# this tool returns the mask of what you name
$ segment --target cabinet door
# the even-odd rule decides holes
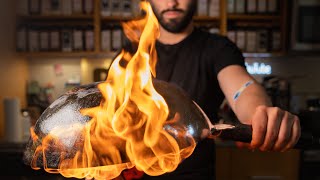
[[[293,180],[298,180],[299,166],[299,160],[300,154],[298,150],[292,150],[284,153],[278,152],[265,152],[255,151],[253,152],[248,150],[238,149],[233,149],[231,155],[232,162],[230,167],[232,176],[231,180]]]
[[[231,163],[231,161],[232,153],[231,148],[222,147],[218,147],[217,149],[216,147],[216,180],[231,180],[232,177],[230,171],[231,173],[231,169],[230,169],[232,161]]]

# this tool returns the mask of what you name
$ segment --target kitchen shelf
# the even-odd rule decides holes
[[[34,25],[34,27],[66,27],[70,28],[70,27],[87,26],[94,26],[94,23],[91,21],[90,20],[86,21],[82,20],[62,21],[49,21],[47,21],[45,20],[36,22],[34,21],[31,22],[25,21],[18,24],[23,25],[29,26]]]
[[[192,19],[194,19],[194,21],[206,21],[204,22],[210,21],[208,22],[213,21],[220,21],[220,17],[216,17],[202,16],[196,16]]]
[[[17,18],[21,21],[34,21],[49,20],[91,20],[95,17],[93,15],[87,14],[79,14],[77,15],[26,15],[28,16],[22,15],[18,15]]]
[[[130,16],[126,17],[128,16],[105,16],[101,17],[101,20],[104,21],[128,21],[136,19],[138,19],[138,17],[134,18]]]
[[[282,26],[281,22],[282,24],[281,16],[265,15],[241,15],[231,14],[233,15],[228,15],[228,23],[232,25],[230,26],[243,27],[256,27],[265,28],[278,27]]]
[[[243,27],[250,27],[261,28],[265,28],[280,27],[281,26],[280,21],[271,21],[267,22],[263,21],[258,22],[256,21],[237,21],[233,23],[228,23],[232,25],[228,25],[230,26]]]
[[[228,14],[227,17],[229,20],[251,20],[255,21],[260,20],[264,21],[269,20],[274,20],[272,21],[276,20],[279,21],[281,20],[281,16],[279,15],[261,15],[251,14],[253,15],[247,14],[249,15],[245,14]]]
[[[101,13],[101,0],[94,0],[94,8],[92,14],[51,15],[17,15],[17,25],[20,25],[28,27],[34,26],[43,28],[56,26],[69,28],[83,26],[90,26],[93,28],[94,36],[94,48],[93,52],[25,52],[27,53],[16,52],[20,55],[24,55],[28,57],[42,57],[49,56],[60,57],[64,56],[68,57],[97,56],[108,54],[110,53],[101,52],[102,50],[101,44],[102,38],[102,31],[105,25],[120,25],[120,22],[128,21],[140,18],[136,16],[103,16]],[[281,56],[287,53],[287,41],[288,37],[287,28],[287,24],[288,0],[279,0],[279,11],[275,14],[228,14],[227,10],[228,0],[220,0],[220,13],[218,17],[204,16],[195,16],[194,19],[195,24],[207,28],[217,28],[222,36],[228,36],[228,30],[236,30],[239,28],[252,30],[259,29],[257,30],[266,29],[279,31],[281,36],[280,44],[281,52],[253,53],[244,53],[244,57],[268,57]]]
[[[117,52],[102,52],[86,51],[82,51],[80,52],[18,52],[17,54],[18,56],[27,57],[37,58],[50,57],[97,57],[112,58],[116,56]]]
[[[17,16],[17,20],[18,24],[25,25],[45,26],[49,27],[56,26],[61,26],[61,25],[70,27],[71,26],[83,26],[94,25],[93,20],[94,19],[93,15],[85,14],[81,14],[77,15],[35,15],[21,16]]]
[[[139,19],[139,17],[133,18],[134,17],[118,16],[104,16],[106,17],[101,17],[101,20],[104,21],[128,21],[136,19]],[[199,22],[205,22],[220,21],[220,18],[218,17],[201,16],[200,16],[195,16],[193,19],[194,21]]]

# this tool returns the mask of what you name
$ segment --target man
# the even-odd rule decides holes
[[[158,56],[157,67],[156,65],[157,78],[180,86],[197,102],[209,117],[214,124],[218,120],[217,112],[222,101],[226,98],[235,114],[240,121],[245,124],[251,124],[253,129],[252,139],[249,148],[265,151],[285,151],[294,146],[297,142],[300,136],[300,125],[298,117],[286,111],[273,107],[264,89],[246,71],[242,54],[238,48],[230,41],[226,38],[218,35],[210,34],[194,27],[192,20],[196,8],[197,0],[149,0],[153,10],[160,24],[160,35],[156,43],[156,48]],[[174,172],[158,176],[152,177],[145,175],[143,179],[215,179],[215,149],[213,140],[209,140],[200,141],[191,156],[182,162]]]

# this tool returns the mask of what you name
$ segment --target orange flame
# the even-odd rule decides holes
[[[152,82],[152,78],[156,76],[155,68],[157,55],[155,49],[155,42],[159,34],[158,22],[152,11],[150,4],[144,0],[140,6],[146,13],[145,18],[137,21],[133,21],[123,24],[124,30],[129,39],[134,42],[138,43],[138,51],[132,56],[126,52],[122,51],[120,55],[115,59],[110,68],[107,80],[98,86],[103,96],[103,100],[100,106],[81,110],[82,114],[92,117],[85,127],[79,128],[84,139],[82,151],[76,152],[73,158],[61,156],[60,159],[59,169],[55,170],[45,166],[46,171],[53,173],[59,172],[66,177],[105,179],[111,179],[119,176],[124,169],[128,169],[135,166],[138,170],[143,171],[148,175],[155,176],[174,171],[182,160],[191,155],[195,147],[195,141],[188,147],[181,150],[176,139],[163,129],[164,123],[171,123],[180,119],[179,114],[176,114],[173,119],[168,120],[169,110],[165,100],[154,88]],[[56,134],[62,133],[66,136],[72,136],[76,126],[73,126],[70,132],[66,129],[55,129],[56,133],[51,133],[43,139],[42,145],[38,147],[35,154],[41,155],[41,153],[50,148],[53,143],[57,147],[61,147],[56,139],[52,134]],[[35,133],[32,133],[33,139],[37,139]]]

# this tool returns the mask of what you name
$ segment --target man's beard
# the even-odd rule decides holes
[[[176,8],[165,10],[161,12],[159,12],[152,6],[154,13],[158,20],[160,24],[163,28],[169,32],[174,33],[178,33],[183,31],[184,30],[185,30],[192,20],[194,14],[196,10],[196,1],[192,1],[187,8],[187,10],[185,11]],[[169,11],[175,11],[184,13],[184,16],[180,19],[170,19],[167,21],[164,20],[163,14]]]

